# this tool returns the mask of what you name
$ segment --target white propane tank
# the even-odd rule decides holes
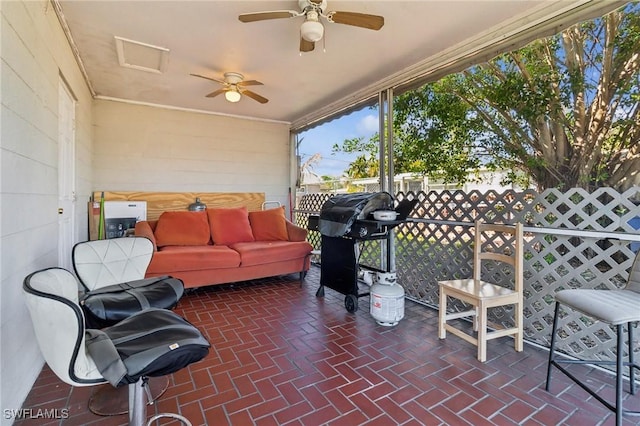
[[[376,283],[371,286],[370,291],[370,313],[379,325],[388,326],[395,326],[404,316],[404,288],[395,283],[395,273],[393,278],[389,275],[392,273],[383,273],[386,275],[376,277]]]

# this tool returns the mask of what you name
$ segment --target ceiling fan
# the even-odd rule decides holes
[[[245,86],[264,85],[260,82],[255,80],[248,80],[244,81],[244,77],[242,74],[234,72],[226,72],[224,75],[224,80],[217,79],[197,74],[191,74],[191,75],[219,83],[225,86],[206,95],[206,97],[214,97],[224,93],[226,100],[230,102],[238,102],[243,94],[263,104],[267,103],[269,100],[256,93],[245,88]]]
[[[239,15],[239,20],[246,23],[264,20],[297,17],[304,15],[305,19],[300,28],[300,52],[308,52],[314,50],[315,46],[315,42],[321,40],[324,34],[324,28],[320,20],[320,16],[331,23],[337,23],[375,30],[379,30],[384,24],[384,17],[375,15],[354,12],[334,11],[326,11],[327,4],[327,0],[298,0],[300,11],[288,10],[267,11],[263,12],[247,13]]]

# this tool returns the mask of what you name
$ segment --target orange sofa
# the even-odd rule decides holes
[[[150,238],[154,245],[154,253],[145,277],[169,275],[183,280],[185,287],[190,288],[295,273],[300,273],[301,280],[309,267],[312,247],[305,239],[308,231],[291,223],[285,217],[283,207],[263,211],[247,212],[247,208],[216,208],[198,212],[184,211],[169,211],[162,213],[158,220],[137,222],[134,235]]]

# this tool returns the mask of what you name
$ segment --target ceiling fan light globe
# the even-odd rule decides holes
[[[316,42],[322,39],[324,31],[324,27],[321,23],[317,21],[307,20],[302,24],[301,29],[301,35],[304,40],[311,42]]]
[[[234,103],[240,101],[241,97],[241,94],[238,92],[234,90],[230,90],[230,91],[225,92],[225,99],[230,102]]]

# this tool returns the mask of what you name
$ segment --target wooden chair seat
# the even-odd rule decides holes
[[[516,224],[516,226],[485,224],[476,221],[475,228],[474,251],[474,267],[473,278],[439,281],[440,302],[439,315],[439,339],[445,339],[447,331],[478,347],[477,357],[480,362],[486,362],[486,346],[488,340],[510,335],[514,335],[516,351],[523,351],[523,286],[522,267],[523,257],[522,252],[523,238],[522,224]],[[491,260],[509,265],[513,268],[514,288],[509,288],[493,283],[481,280],[482,260]],[[488,308],[514,304],[514,326],[488,331]],[[484,238],[488,233],[494,236],[492,240],[494,248],[496,241],[507,242],[503,239],[497,240],[496,233],[504,234],[513,241],[510,255],[505,253],[507,244],[500,244],[501,251],[482,251],[486,245]],[[468,317],[472,318],[473,322],[474,336],[446,321]],[[458,312],[448,312],[447,305],[449,298],[457,299],[471,306],[470,310]]]

